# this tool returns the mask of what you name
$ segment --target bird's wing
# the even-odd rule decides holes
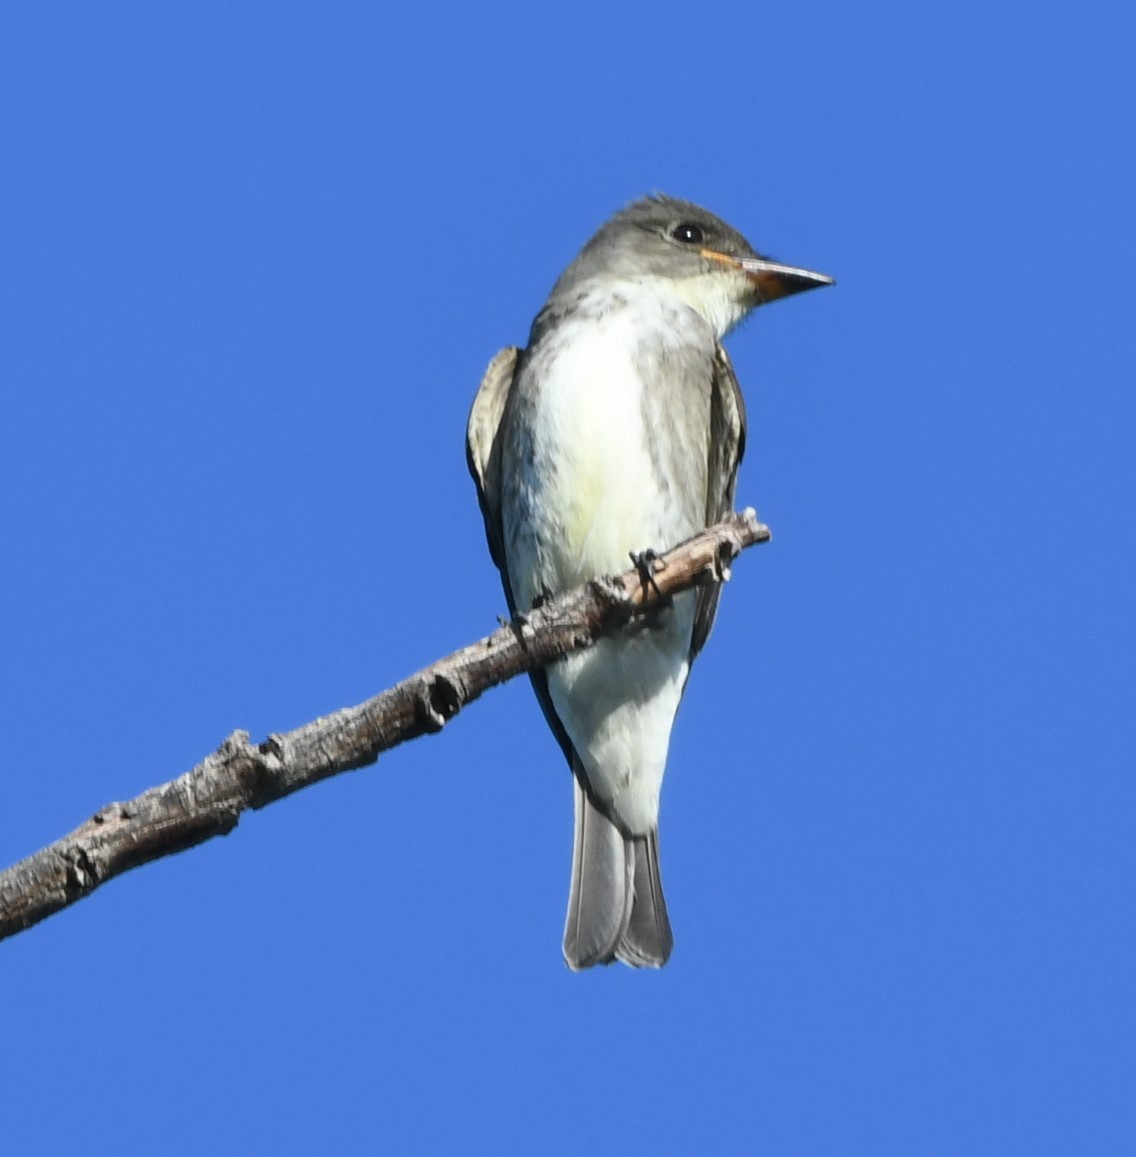
[[[715,354],[711,386],[710,427],[706,516],[707,526],[717,522],[733,510],[737,471],[745,450],[746,424],[744,400],[730,360],[724,348],[718,343]],[[691,663],[706,642],[715,620],[720,592],[720,584],[715,583],[698,588],[694,626],[690,654]]]
[[[505,564],[501,510],[500,461],[501,449],[498,433],[513,380],[519,351],[511,345],[500,351],[492,360],[486,370],[473,403],[467,426],[467,463],[476,486],[491,555],[502,576],[510,611],[516,610]]]
[[[501,508],[501,463],[502,445],[499,436],[508,398],[514,380],[520,352],[517,347],[507,347],[498,353],[488,366],[474,401],[467,426],[467,462],[477,489],[491,555],[499,570],[510,613],[516,615],[517,608],[509,576],[504,547],[504,533]],[[546,720],[570,765],[573,761],[573,747],[551,701],[544,669],[530,672],[530,679]]]

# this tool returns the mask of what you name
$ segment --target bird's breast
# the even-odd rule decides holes
[[[518,565],[509,564],[517,587],[532,586],[530,591],[515,590],[520,605],[528,604],[541,587],[550,592],[569,588],[597,574],[627,569],[629,552],[666,548],[697,530],[705,507],[705,440],[698,466],[698,449],[675,444],[690,440],[686,410],[699,408],[678,353],[682,345],[681,312],[616,307],[599,316],[567,317],[532,353],[517,384],[522,396],[512,468],[518,472],[510,488],[519,500],[505,511],[507,547]]]

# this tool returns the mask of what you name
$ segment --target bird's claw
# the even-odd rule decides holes
[[[663,569],[665,565],[661,560],[657,552],[652,547],[639,552],[630,552],[629,556],[632,563],[639,575],[641,583],[645,591],[653,588],[654,594],[662,599],[663,593],[656,582],[654,576],[655,571]]]

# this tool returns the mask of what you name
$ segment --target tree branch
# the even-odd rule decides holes
[[[127,802],[107,805],[69,835],[0,873],[0,939],[10,936],[87,896],[101,884],[127,870],[232,831],[244,810],[259,808],[327,777],[374,762],[379,754],[407,740],[439,730],[464,707],[492,687],[586,647],[639,613],[692,586],[729,578],[729,565],[742,549],[770,539],[770,531],[747,508],[658,557],[648,579],[642,567],[589,582],[500,627],[495,633],[425,668],[361,705],[346,708],[253,746],[246,731],[234,731],[215,752],[190,771]]]

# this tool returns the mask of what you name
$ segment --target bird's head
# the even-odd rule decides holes
[[[757,253],[741,234],[712,213],[692,203],[664,196],[653,196],[636,201],[610,218],[584,247],[559,280],[552,294],[569,293],[600,280],[654,283],[675,294],[703,316],[721,337],[754,307],[803,291],[834,283],[832,277],[776,262]]]

